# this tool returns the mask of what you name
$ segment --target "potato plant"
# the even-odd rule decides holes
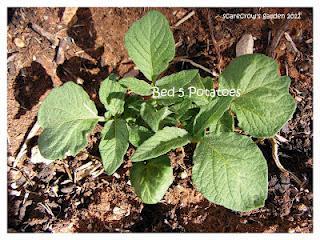
[[[106,110],[104,116],[99,116],[95,105],[83,88],[71,81],[52,90],[41,106],[38,115],[38,120],[43,130],[38,141],[40,152],[46,158],[54,160],[77,155],[87,145],[87,137],[99,121],[104,123],[99,148],[105,172],[111,176],[120,166],[130,144],[134,147],[135,151],[131,158],[133,165],[130,171],[130,179],[135,192],[145,204],[153,204],[160,201],[173,181],[173,171],[167,153],[175,149],[190,144],[197,144],[193,156],[192,181],[195,188],[199,191],[210,201],[236,211],[246,211],[262,207],[267,197],[268,183],[267,164],[262,152],[251,138],[272,138],[292,116],[296,107],[295,101],[288,91],[290,78],[286,76],[279,76],[277,63],[273,59],[261,54],[254,54],[237,57],[227,66],[218,79],[220,89],[213,89],[213,79],[209,77],[201,77],[197,69],[185,70],[165,76],[163,74],[175,56],[175,42],[167,20],[162,14],[156,11],[151,11],[131,26],[125,37],[125,45],[129,55],[137,67],[145,76],[145,80],[130,77],[119,79],[115,74],[111,74],[100,84],[99,97]],[[235,132],[235,124],[242,132]]]

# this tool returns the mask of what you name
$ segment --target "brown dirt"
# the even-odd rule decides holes
[[[280,134],[289,141],[280,144],[280,159],[283,165],[305,181],[305,185],[301,188],[285,174],[281,173],[272,160],[268,142],[259,145],[269,164],[269,194],[265,207],[246,213],[237,213],[208,202],[192,187],[191,178],[192,155],[193,145],[185,148],[185,156],[178,150],[170,154],[176,179],[160,204],[152,205],[143,204],[135,195],[130,185],[128,174],[131,164],[129,157],[133,149],[129,149],[125,162],[115,175],[109,176],[102,174],[95,178],[90,171],[78,171],[86,163],[89,169],[102,169],[97,148],[100,125],[90,137],[89,146],[75,158],[70,158],[47,165],[41,163],[35,164],[30,161],[31,149],[36,145],[37,137],[28,142],[28,155],[13,168],[14,159],[36,119],[39,104],[55,84],[57,79],[63,82],[70,81],[81,83],[98,105],[99,112],[103,113],[103,108],[97,98],[97,92],[101,81],[113,71],[119,75],[132,74],[134,64],[129,60],[123,43],[124,35],[132,23],[145,14],[148,8],[84,8],[77,11],[76,15],[66,27],[60,21],[64,9],[52,8],[22,8],[9,10],[8,29],[8,204],[8,232],[312,232],[313,197],[312,192],[312,122],[313,118],[312,105],[313,58],[312,39],[312,9],[302,9],[302,20],[293,20],[289,22],[287,31],[301,53],[297,53],[283,35],[273,52],[280,65],[282,74],[288,73],[292,80],[290,90],[297,102],[298,106],[294,117],[282,130]],[[298,9],[211,9],[214,34],[221,57],[220,61],[211,40],[206,9],[163,8],[159,10],[164,13],[172,26],[191,10],[195,10],[195,16],[173,29],[175,40],[181,43],[177,50],[177,56],[184,56],[204,66],[217,72],[225,67],[235,55],[235,45],[244,33],[251,33],[255,38],[255,52],[266,53],[272,39],[279,30],[280,20],[267,21],[259,20],[223,20],[221,16],[226,12],[245,12],[249,13],[264,12],[296,12]],[[65,55],[66,59],[62,64],[55,66],[56,51],[48,40],[33,31],[30,27],[30,23],[35,23],[59,37],[66,37],[69,42]],[[194,68],[188,63],[177,62],[171,65],[168,72],[178,71],[182,69]],[[24,44],[19,47],[14,43],[18,37]],[[182,179],[182,172],[188,176]],[[203,76],[209,75],[201,70]]]

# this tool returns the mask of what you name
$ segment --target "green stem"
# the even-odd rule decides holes
[[[106,122],[106,121],[105,117],[101,116],[98,116],[98,121],[101,122]]]

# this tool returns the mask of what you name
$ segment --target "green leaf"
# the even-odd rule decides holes
[[[158,105],[165,106],[170,106],[174,104],[177,104],[182,102],[184,98],[183,97],[179,97],[178,94],[174,94],[176,95],[172,97],[171,96],[156,98],[154,99]]]
[[[192,80],[185,88],[185,91],[186,97],[199,106],[206,105],[213,99],[210,96],[210,90],[214,91],[211,89],[213,88],[208,89],[207,86],[209,86],[209,82],[211,81],[211,85],[213,83],[212,78],[208,77],[206,78],[202,78],[198,73]]]
[[[179,103],[173,105],[169,108],[170,110],[171,111],[175,113],[175,117],[179,119],[190,109],[194,106],[191,100],[187,98],[183,98],[183,101]]]
[[[141,145],[146,139],[150,138],[153,134],[153,132],[147,128],[143,126],[133,125],[135,126],[130,126],[129,131],[129,141],[133,146],[137,147]]]
[[[142,118],[154,132],[158,131],[160,123],[160,122],[170,114],[171,114],[171,111],[168,110],[168,107],[164,107],[159,110],[156,110],[150,103],[144,102],[141,107],[140,113]]]
[[[152,86],[146,82],[142,80],[137,79],[133,77],[128,77],[120,80],[119,83],[123,86],[127,87],[129,89],[134,93],[143,96],[148,96],[152,94]]]
[[[247,211],[264,206],[264,202],[267,198],[268,186],[267,164],[261,152],[254,142],[248,137],[232,133],[223,133],[225,134],[207,136],[198,144],[193,157],[194,165],[192,169],[192,181],[198,191],[199,191],[210,201],[235,211]]]
[[[129,142],[129,135],[126,123],[123,119],[114,118],[116,119],[111,120],[106,123],[101,133],[102,137],[99,145],[99,149],[101,156],[104,168],[107,174],[110,175],[114,173],[119,167],[123,162],[124,155],[126,154],[129,145],[128,140]]]
[[[189,143],[189,138],[188,133],[186,130],[175,127],[166,127],[161,130],[157,131],[154,135],[141,144],[136,150],[134,154],[131,159],[133,162],[137,162],[152,159],[164,154],[172,150],[185,145]]]
[[[210,90],[214,89],[214,82],[212,77],[203,77],[205,78],[201,78],[203,84],[206,89]]]
[[[87,145],[87,135],[93,130],[99,119],[96,108],[93,101],[89,97],[87,93],[78,85],[72,82],[66,82],[63,86],[53,89],[41,105],[38,114],[38,120],[43,131],[40,135],[38,142],[41,155],[46,158],[51,160],[58,159],[62,159],[67,156],[74,156]]]
[[[166,76],[158,80],[157,79],[156,86],[161,90],[165,89],[167,90],[174,89],[174,92],[178,92],[180,88],[182,88],[184,87],[192,81],[197,76],[198,72],[198,70],[194,69],[190,70],[184,70],[177,73],[172,74],[168,76]]]
[[[127,122],[131,121],[135,122],[138,117],[140,116],[140,112],[141,106],[144,101],[140,96],[136,95],[131,95],[126,98],[124,109],[123,118],[126,119]]]
[[[239,122],[239,126],[246,132],[255,137],[273,137],[286,123],[292,117],[296,107],[295,101],[289,93],[288,89],[290,84],[290,77],[280,77],[278,74],[278,65],[273,59],[261,54],[242,55],[233,60],[223,72],[219,79],[219,85],[221,89],[241,89],[240,97],[235,97],[231,105],[231,109],[236,115]]]
[[[170,61],[175,57],[175,42],[168,22],[164,15],[157,11],[149,11],[148,14],[139,20],[132,24],[125,36],[125,45],[129,55],[142,73],[151,81],[155,80],[159,74],[165,70],[168,66]]]
[[[120,85],[115,74],[110,74],[107,79],[104,80],[101,84],[99,92],[100,101],[103,103],[107,110],[109,110],[112,115],[114,116],[120,114],[124,111],[124,99],[126,91],[126,89]]]
[[[202,107],[199,112],[194,121],[193,132],[196,136],[203,132],[205,129],[211,125],[215,125],[226,111],[227,111],[230,106],[230,105],[232,98],[230,97],[216,97],[207,105]]]
[[[166,192],[173,181],[173,170],[170,163],[168,156],[161,156],[157,158],[152,159],[145,163],[143,162],[134,163],[130,173],[130,179],[135,192],[141,199],[144,203],[149,204],[154,204],[159,202],[163,197]]]
[[[210,132],[215,133],[233,132],[234,128],[234,120],[231,114],[227,111],[221,116],[221,117],[216,124],[211,124],[213,125],[209,126],[210,130]]]

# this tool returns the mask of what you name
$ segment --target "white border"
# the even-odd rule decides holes
[[[271,0],[267,1],[251,0],[242,1],[236,0],[212,0],[208,1],[192,0],[145,0],[141,1],[125,0],[110,0],[106,1],[100,0],[85,1],[73,0],[56,0],[52,1],[46,0],[21,1],[15,0],[2,0],[0,4],[0,15],[1,19],[0,24],[1,33],[0,37],[1,47],[0,96],[1,126],[0,130],[1,162],[0,166],[1,188],[1,204],[0,239],[31,239],[35,238],[44,239],[66,239],[70,238],[83,239],[87,240],[91,238],[100,239],[142,239],[146,238],[159,239],[211,239],[217,237],[220,239],[263,239],[273,240],[271,239],[320,239],[319,193],[320,189],[320,173],[319,169],[320,143],[319,139],[320,127],[319,119],[320,109],[319,105],[320,99],[320,41],[320,7],[319,1],[303,0],[305,1],[280,0]],[[314,168],[313,180],[314,190],[314,234],[309,234],[232,234],[205,233],[201,234],[183,234],[175,233],[169,234],[163,233],[141,234],[97,234],[93,233],[89,234],[35,234],[7,234],[7,187],[6,183],[7,175],[6,167],[7,157],[6,140],[7,132],[7,66],[6,67],[7,57],[6,39],[7,33],[7,7],[59,7],[63,6],[92,7],[146,7],[156,7],[160,6],[165,7],[313,7],[313,25],[314,30],[313,35],[314,39],[313,44],[314,54],[314,94],[313,98],[314,122],[314,126],[313,130],[314,136],[313,158]]]

